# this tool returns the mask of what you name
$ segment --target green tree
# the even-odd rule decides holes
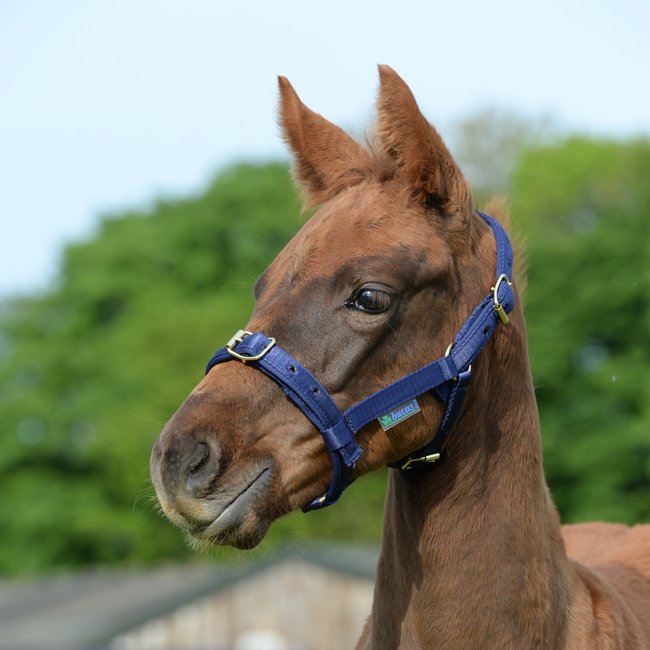
[[[200,197],[159,203],[147,214],[130,213],[104,220],[98,235],[89,242],[72,245],[65,250],[58,288],[41,297],[18,300],[5,307],[2,323],[0,474],[0,529],[0,571],[33,570],[59,564],[151,559],[186,553],[181,536],[157,515],[150,501],[147,461],[154,438],[200,374],[207,356],[244,322],[252,303],[250,286],[256,274],[299,226],[298,211],[283,164],[254,168],[239,167],[226,172]]]
[[[650,142],[643,140],[628,142],[572,138],[558,144],[527,151],[520,160],[513,178],[513,210],[519,230],[527,235],[530,272],[526,309],[531,357],[541,417],[547,475],[555,499],[566,521],[601,519],[631,522],[650,519],[650,298],[650,221],[646,215],[650,201]]]

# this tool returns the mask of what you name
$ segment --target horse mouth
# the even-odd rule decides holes
[[[264,467],[252,480],[243,485],[242,489],[228,502],[224,504],[212,521],[190,528],[189,532],[195,539],[209,542],[216,545],[231,545],[239,547],[248,547],[256,545],[260,538],[254,542],[247,530],[250,519],[257,519],[253,511],[253,507],[262,493],[270,485],[272,478],[271,467]]]

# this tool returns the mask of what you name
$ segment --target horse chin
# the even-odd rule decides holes
[[[273,483],[274,473],[272,466],[267,465],[261,468],[253,477],[243,481],[238,488],[231,488],[227,502],[213,498],[205,498],[205,504],[212,512],[212,516],[195,522],[188,527],[188,532],[193,543],[223,546],[227,545],[242,549],[250,549],[257,545],[264,537],[273,520],[278,516],[273,516],[278,506],[277,501],[274,497]]]
[[[264,538],[272,522],[270,518],[264,521],[253,516],[239,525],[235,527],[223,530],[219,532],[207,535],[204,533],[190,533],[190,546],[229,546],[241,550],[250,550],[257,546]]]

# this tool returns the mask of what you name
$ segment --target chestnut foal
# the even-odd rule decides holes
[[[499,224],[473,209],[470,189],[437,132],[423,117],[410,90],[392,69],[381,65],[377,125],[371,145],[365,147],[303,105],[288,81],[280,77],[281,123],[295,162],[294,172],[310,204],[321,206],[255,284],[256,308],[247,326],[211,359],[207,374],[163,430],[152,452],[151,472],[160,502],[169,519],[198,539],[247,549],[259,543],[274,519],[297,508],[315,509],[335,502],[350,481],[387,464],[397,464],[390,474],[373,607],[358,648],[530,649],[650,648],[650,526],[591,524],[561,527],[544,479],[538,415],[528,359],[524,320],[512,281],[510,245]]]

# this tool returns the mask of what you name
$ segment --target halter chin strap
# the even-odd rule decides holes
[[[349,473],[364,452],[355,439],[356,432],[376,418],[385,427],[386,417],[397,423],[420,408],[414,398],[430,391],[445,404],[445,411],[438,431],[430,443],[389,466],[407,470],[424,466],[440,459],[443,445],[459,416],[471,377],[471,366],[500,322],[506,325],[515,300],[511,282],[513,262],[512,248],[506,233],[499,223],[487,214],[478,213],[491,226],[497,244],[496,280],[488,295],[477,306],[460,329],[445,356],[422,367],[378,391],[342,412],[338,408],[327,391],[313,375],[293,357],[263,333],[253,333],[240,330],[225,346],[217,351],[207,364],[206,374],[218,363],[236,360],[257,369],[273,379],[320,432],[331,458],[333,469],[332,479],[326,494],[305,506],[304,511],[322,508],[334,504],[350,482]]]

